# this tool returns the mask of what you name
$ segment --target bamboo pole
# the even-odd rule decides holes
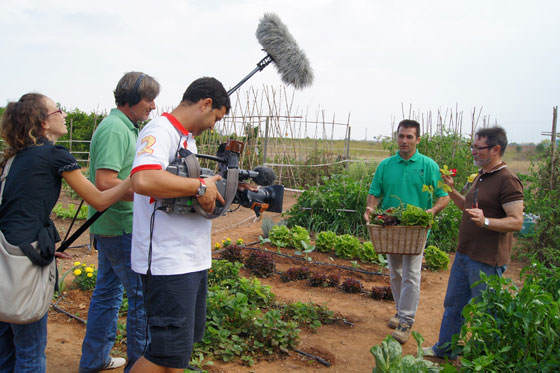
[[[555,175],[555,162],[556,140],[557,118],[557,114],[558,108],[556,105],[553,109],[553,117],[551,137],[551,164],[550,187],[552,191],[555,187],[554,183],[555,179],[554,173]]]

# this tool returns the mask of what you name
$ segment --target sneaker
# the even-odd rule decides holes
[[[110,361],[103,367],[103,370],[115,369],[124,366],[126,363],[126,359],[119,357],[110,357]]]
[[[437,357],[437,355],[434,350],[432,346],[428,347],[424,347],[423,350],[423,355],[426,357]]]
[[[387,325],[388,327],[392,329],[396,329],[398,326],[400,321],[399,320],[396,314],[395,316],[391,317],[388,322]]]
[[[411,325],[406,324],[401,322],[396,329],[391,335],[400,343],[403,344],[407,342],[410,336],[411,332]]]
[[[202,372],[202,368],[201,370],[200,368],[189,365],[188,365],[186,369],[188,370],[186,371]]]

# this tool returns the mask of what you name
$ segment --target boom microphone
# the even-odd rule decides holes
[[[264,15],[257,29],[256,34],[258,40],[264,49],[271,57],[281,75],[283,81],[287,84],[292,85],[296,88],[302,88],[311,84],[313,80],[313,74],[307,58],[304,53],[298,46],[286,27],[275,14],[270,13]]]
[[[313,73],[308,60],[304,53],[298,46],[286,27],[275,14],[269,13],[264,15],[259,24],[256,32],[256,36],[259,42],[267,54],[262,60],[257,63],[257,67],[252,71],[236,85],[228,91],[228,96],[234,92],[258,71],[261,71],[272,62],[274,62],[282,79],[286,84],[291,85],[298,89],[305,87],[311,84],[313,80]]]

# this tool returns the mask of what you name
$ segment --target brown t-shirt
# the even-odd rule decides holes
[[[487,173],[480,171],[468,192],[465,198],[465,208],[472,208],[475,194],[477,194],[478,202],[478,208],[482,209],[485,217],[490,218],[505,218],[506,214],[502,206],[511,202],[523,200],[523,189],[520,179],[503,163],[494,170]],[[513,232],[503,233],[480,227],[473,223],[467,213],[463,212],[462,220],[459,230],[459,239],[457,251],[467,255],[474,260],[494,266],[500,266],[508,264],[510,260]]]

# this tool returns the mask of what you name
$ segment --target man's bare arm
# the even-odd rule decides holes
[[[364,217],[365,221],[369,224],[370,221],[369,216],[377,207],[380,201],[380,198],[378,198],[372,195],[373,194],[368,194],[367,199],[366,212],[365,210]]]

